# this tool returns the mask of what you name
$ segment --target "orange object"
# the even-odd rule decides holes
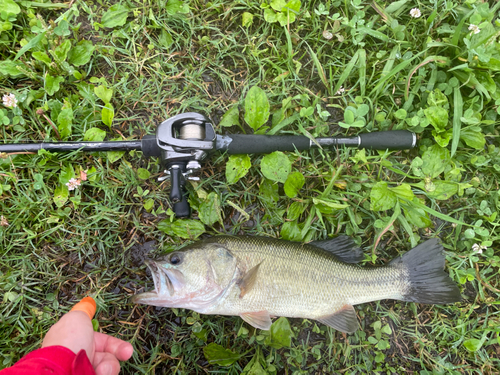
[[[96,311],[96,304],[95,300],[91,297],[85,297],[73,307],[70,311],[82,311],[86,313],[89,317],[91,320],[94,316]]]

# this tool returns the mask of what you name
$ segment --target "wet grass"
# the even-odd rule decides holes
[[[266,126],[283,126],[281,132],[316,136],[353,135],[362,132],[406,128],[418,132],[419,148],[391,153],[349,150],[287,153],[294,170],[305,176],[305,184],[294,198],[287,196],[283,184],[266,180],[261,169],[262,156],[251,155],[252,167],[242,179],[229,185],[226,178],[227,155],[214,154],[203,164],[202,181],[189,187],[194,220],[199,221],[208,193],[215,192],[223,220],[205,225],[204,237],[223,233],[263,235],[309,241],[346,232],[365,248],[365,263],[381,265],[427,238],[440,236],[447,252],[447,270],[461,288],[463,301],[452,306],[433,306],[387,301],[356,306],[362,329],[349,336],[308,320],[290,319],[294,339],[290,348],[275,349],[265,344],[266,335],[233,317],[205,316],[187,310],[165,309],[129,304],[130,296],[153,286],[143,258],[163,254],[190,240],[157,229],[160,221],[172,219],[168,201],[169,183],[155,181],[164,171],[157,160],[143,158],[139,151],[115,156],[103,153],[81,154],[0,155],[0,286],[3,298],[0,310],[0,367],[7,367],[38,345],[49,327],[80,298],[89,294],[97,298],[99,329],[131,341],[137,351],[122,373],[181,374],[209,373],[240,374],[253,358],[261,358],[262,371],[272,374],[390,373],[429,374],[495,374],[500,366],[499,268],[500,263],[498,227],[500,154],[498,126],[498,5],[474,1],[447,3],[390,2],[334,1],[303,3],[294,22],[284,26],[266,21],[260,1],[176,1],[120,2],[128,8],[126,22],[104,28],[102,18],[112,4],[103,1],[62,3],[19,3],[20,9],[1,21],[12,25],[0,33],[0,95],[14,94],[18,99],[18,109],[1,107],[0,143],[24,140],[56,140],[70,117],[72,125],[66,140],[82,140],[89,128],[103,129],[107,139],[138,139],[169,117],[187,111],[201,112],[212,120],[218,134],[242,132],[239,126],[227,128],[218,125],[226,111],[239,103],[239,122],[246,133],[254,132],[244,121],[244,98],[255,84],[264,90],[275,118],[290,98],[284,117],[297,116],[297,120],[285,125],[269,120]],[[213,342],[244,355],[230,367],[208,363],[202,349]],[[407,184],[412,194],[396,196],[397,204],[375,211],[377,183],[383,181],[391,188]],[[414,125],[410,118],[426,119],[423,110],[442,105],[450,115],[447,124]],[[104,103],[93,90],[100,85],[112,89],[113,122],[109,127],[101,120]],[[341,128],[348,106],[358,110],[363,103],[370,107],[362,127]],[[81,52],[82,65],[59,48],[68,39],[72,44],[89,39],[93,48]],[[88,178],[75,191],[60,191],[70,177],[80,177],[80,170],[87,170]],[[429,150],[448,135],[447,154]],[[10,64],[18,52],[44,30],[45,35]],[[475,22],[482,30],[475,38],[467,28]],[[254,16],[251,25],[241,26],[245,12]],[[410,18],[411,8],[421,8],[421,18]],[[62,78],[57,91],[47,75]],[[486,247],[480,255],[472,250],[475,243]],[[147,169],[152,175],[144,179],[139,168]],[[335,205],[329,206],[314,200],[320,198]],[[298,115],[312,106],[313,114]],[[323,31],[332,32],[332,39],[325,39]],[[446,97],[448,107],[436,102]]]

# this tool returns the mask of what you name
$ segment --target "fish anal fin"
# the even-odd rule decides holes
[[[265,311],[239,313],[240,317],[246,322],[252,326],[264,330],[269,330],[271,326],[272,322],[268,311],[264,310]]]
[[[241,292],[240,293],[239,298],[243,298],[244,295],[254,286],[257,279],[257,276],[259,268],[262,263],[263,262],[261,262],[249,270],[237,283],[239,287]]]
[[[346,304],[341,309],[330,315],[325,316],[315,319],[318,321],[339,331],[347,333],[352,333],[356,331],[359,327],[357,318],[356,313],[353,306]]]
[[[357,263],[364,259],[363,251],[359,248],[357,246],[351,238],[347,236],[340,236],[335,238],[319,241],[313,241],[308,244],[324,250],[330,253],[335,256],[340,260],[347,263]]]

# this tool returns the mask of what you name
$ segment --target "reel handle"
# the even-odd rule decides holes
[[[177,218],[189,218],[191,215],[191,209],[186,197],[188,194],[184,187],[183,192],[182,199],[180,202],[173,204],[173,210]]]
[[[173,210],[177,218],[185,218],[190,216],[191,212],[190,206],[187,200],[188,193],[185,187],[186,181],[184,175],[186,172],[186,163],[179,162],[170,164],[168,171],[169,172],[171,185],[170,192],[170,201],[173,205]]]

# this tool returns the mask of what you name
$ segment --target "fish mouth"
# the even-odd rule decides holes
[[[159,295],[165,294],[165,289],[167,290],[169,295],[172,296],[175,294],[175,290],[171,280],[168,275],[165,268],[158,266],[157,262],[146,260],[145,262],[148,267],[151,271],[155,288],[155,292]]]
[[[169,297],[174,297],[176,290],[181,288],[184,280],[181,272],[173,269],[169,269],[157,264],[155,261],[149,260],[145,260],[145,263],[151,271],[155,289],[147,292],[138,294],[133,296],[131,301],[134,303],[153,304],[161,300],[165,301]]]

